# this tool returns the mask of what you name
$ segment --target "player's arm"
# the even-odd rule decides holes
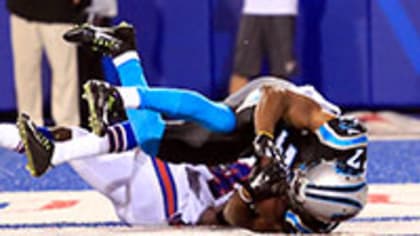
[[[282,224],[283,212],[277,204],[287,205],[282,203],[280,198],[272,198],[266,199],[256,203],[254,208],[250,208],[249,204],[245,203],[241,198],[238,190],[230,199],[223,210],[222,214],[224,219],[229,225],[234,226],[245,228],[256,231],[267,232],[282,232],[283,230]]]
[[[272,204],[285,197],[288,186],[287,179],[288,171],[281,161],[272,158],[270,159],[262,157],[259,164],[254,167],[251,173],[251,176],[248,181],[242,183],[242,187],[236,191],[225,207],[223,213],[227,222],[231,225],[243,227],[259,231],[277,231],[281,230],[281,220],[286,205],[285,202],[279,206]]]
[[[255,109],[254,117],[254,121],[256,137],[253,142],[255,154],[258,157],[265,156],[267,157],[281,159],[277,148],[274,143],[274,131],[277,123],[281,118],[290,125],[298,129],[309,129],[314,131],[318,128],[325,122],[334,117],[327,113],[323,112],[322,108],[315,102],[307,97],[287,89],[272,85],[262,86],[262,93],[261,98]]]
[[[281,230],[281,229],[277,222],[271,218],[267,218],[267,216],[259,214],[257,215],[254,210],[250,209],[248,204],[246,204],[239,196],[236,191],[226,204],[218,208],[210,207],[203,212],[200,217],[199,221],[196,223],[199,225],[211,225],[232,226],[246,228],[257,231],[277,231]],[[256,202],[257,209],[260,210],[259,204]]]
[[[263,133],[273,134],[277,122],[282,119],[294,127],[300,129],[306,129],[315,130],[321,126],[326,121],[334,117],[330,114],[324,113],[320,105],[309,98],[295,92],[273,85],[262,86],[262,96],[256,107],[254,115],[256,134]]]

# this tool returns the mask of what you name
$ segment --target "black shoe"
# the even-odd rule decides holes
[[[28,162],[27,163],[26,168],[30,173],[33,177],[39,177],[43,175],[48,169],[51,165],[51,160],[54,149],[54,145],[52,141],[47,138],[41,133],[37,129],[36,125],[31,121],[29,116],[25,114],[20,114],[17,121],[17,124],[21,138],[25,148],[25,151]]]
[[[121,115],[125,113],[122,99],[118,91],[112,86],[108,83],[103,81],[94,80],[90,80],[83,85],[84,91],[83,98],[87,100],[88,104],[89,112],[89,125],[92,130],[92,132],[100,136],[105,135],[108,125],[112,124],[117,121],[122,121]]]
[[[78,26],[66,32],[63,36],[66,41],[90,47],[93,51],[97,51],[103,54],[107,55],[116,56],[130,50],[136,50],[135,39],[135,32],[133,26],[123,22],[116,26],[112,27],[97,27],[86,23]]]

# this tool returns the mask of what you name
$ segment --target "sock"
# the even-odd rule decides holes
[[[20,137],[18,129],[15,124],[0,124],[0,135],[1,133],[0,140],[0,147],[13,151],[20,152],[18,153],[23,153],[24,151],[24,147]]]
[[[90,133],[80,138],[74,138],[68,141],[60,142],[56,142],[51,162],[54,165],[58,165],[72,160],[90,157],[108,153],[110,148],[109,140],[107,136],[101,137]]]
[[[147,81],[146,81],[143,69],[140,62],[140,59],[136,51],[128,51],[114,58],[113,62],[116,68],[120,79],[123,86],[135,86],[148,87]]]
[[[134,148],[137,146],[137,142],[135,138],[134,132],[129,122],[127,121],[122,123],[109,127],[107,131],[107,135],[109,139],[110,149],[109,147],[109,152],[120,152],[129,150]]]
[[[126,111],[127,116],[132,126],[137,143],[140,145],[143,151],[152,156],[156,155],[158,152],[160,141],[164,131],[164,123],[159,113],[154,111],[133,109],[128,108]],[[128,51],[114,58],[113,62],[116,67],[122,86],[132,87],[134,86],[143,88],[147,88],[148,86],[144,72],[138,54],[134,51]],[[151,143],[150,140],[154,140]]]
[[[125,108],[133,108],[135,109],[140,107],[141,102],[141,98],[136,87],[116,87],[123,101],[124,107]]]
[[[143,88],[139,87],[137,88],[141,98],[140,109],[147,109],[162,113],[172,117],[172,118],[183,119],[196,122],[205,127],[213,131],[222,132],[230,132],[236,127],[236,118],[234,112],[226,105],[222,103],[217,103],[210,100],[198,93],[190,90],[162,88]]]

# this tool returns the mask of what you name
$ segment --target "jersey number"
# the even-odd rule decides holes
[[[363,149],[358,149],[354,155],[347,159],[346,164],[350,167],[357,170],[361,170],[362,168],[362,158],[361,158],[364,151]]]
[[[286,147],[284,147],[284,145],[285,141],[288,136],[288,132],[285,130],[281,132],[281,133],[277,139],[276,141],[276,145],[284,156],[285,160],[284,161],[286,165],[290,167],[293,163],[296,157],[297,152],[297,148],[292,144],[290,144]]]

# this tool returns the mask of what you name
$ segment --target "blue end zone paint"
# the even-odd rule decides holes
[[[61,165],[48,172],[46,175],[41,178],[34,178],[29,175],[25,169],[26,159],[23,155],[0,149],[0,191],[47,190],[76,190],[91,189],[72,169],[69,165]]]
[[[368,147],[368,181],[371,183],[420,183],[420,140],[406,140],[404,141],[379,141],[371,142]]]
[[[420,140],[413,140],[411,141],[375,141],[370,143],[368,149],[368,179],[370,183],[420,183]],[[73,171],[69,165],[62,165],[55,168],[39,179],[33,178],[25,171],[25,165],[26,161],[23,155],[0,149],[0,191],[50,190],[76,190],[91,189],[88,185]]]

